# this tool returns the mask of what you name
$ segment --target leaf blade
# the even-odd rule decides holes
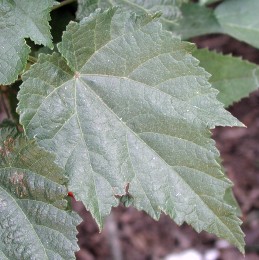
[[[51,39],[50,28],[48,24],[50,17],[49,13],[55,1],[53,0],[36,1],[16,0],[10,1],[1,1],[0,6],[0,32],[1,36],[0,41],[0,84],[9,84],[15,81],[20,73],[24,70],[30,50],[29,46],[25,43],[25,38],[30,38],[37,44],[42,44],[51,48],[53,47]]]
[[[220,4],[215,10],[215,14],[224,31],[233,37],[241,41],[243,41],[259,49],[259,38],[258,27],[259,23],[258,16],[259,5],[258,1],[251,0],[245,1],[240,0],[234,1],[236,0],[229,0],[231,1],[226,1]]]
[[[53,162],[53,156],[43,150],[38,148],[34,142],[28,140],[13,129],[2,128],[0,131],[0,144],[1,148],[0,159],[0,174],[1,178],[0,185],[0,231],[1,235],[0,244],[0,252],[8,259],[16,259],[36,257],[42,259],[74,259],[74,250],[78,250],[75,237],[77,232],[75,228],[80,219],[73,213],[65,211],[67,202],[63,199],[68,191],[64,185],[67,181],[61,169],[56,166]]]
[[[219,90],[218,99],[227,107],[238,101],[243,98],[248,96],[251,92],[256,90],[259,86],[259,68],[257,65],[241,59],[227,55],[218,54],[218,53],[204,49],[197,49],[193,55],[200,61],[200,65],[206,69],[212,75],[209,81],[213,87]]]
[[[63,57],[57,54],[50,56],[42,55],[39,60],[25,76],[25,81],[19,94],[20,103],[18,109],[27,134],[33,137],[37,132],[38,143],[46,149],[54,151],[57,155],[57,161],[70,175],[69,189],[73,192],[76,198],[82,200],[101,226],[104,218],[110,211],[111,207],[119,204],[118,197],[125,195],[127,185],[132,198],[134,206],[147,212],[157,219],[163,210],[179,223],[187,220],[199,231],[203,228],[208,231],[213,231],[221,237],[223,232],[218,232],[216,227],[210,229],[210,225],[206,223],[202,225],[203,219],[193,208],[193,215],[188,219],[188,214],[180,214],[181,208],[188,213],[190,209],[170,190],[179,183],[180,174],[185,175],[184,169],[188,166],[190,173],[202,171],[200,179],[207,177],[211,181],[216,179],[217,186],[222,192],[216,194],[222,209],[228,209],[230,230],[235,227],[233,232],[224,237],[242,249],[243,242],[238,219],[233,208],[224,201],[224,191],[231,185],[224,176],[216,160],[219,154],[210,138],[209,128],[219,125],[241,125],[229,113],[223,110],[222,104],[216,100],[217,91],[211,88],[207,81],[209,74],[198,66],[198,61],[190,55],[193,45],[182,42],[167,31],[162,30],[161,25],[150,16],[139,17],[116,9],[111,9],[102,13],[98,11],[78,24],[71,24],[63,36],[63,42],[57,46]],[[153,153],[157,159],[157,167],[149,172],[146,160]],[[188,199],[193,201],[197,195],[189,189],[186,181],[182,181],[179,189],[184,187]],[[46,62],[53,75],[64,75],[60,66],[66,66],[69,75],[56,78],[43,75],[50,75],[46,67]],[[33,109],[28,110],[25,99],[28,94],[37,101]],[[137,153],[134,143],[143,145],[142,152]],[[193,147],[190,156],[186,151],[187,144]],[[110,21],[108,26],[100,26],[103,21]],[[179,203],[178,211],[174,213],[174,206]],[[213,197],[217,190],[211,185]],[[194,218],[202,219],[199,224],[195,223]],[[236,241],[233,237],[233,233],[239,234]],[[102,41],[98,41],[100,35],[104,35]],[[222,223],[216,222],[222,230]],[[71,68],[65,65],[66,59]],[[40,90],[42,97],[37,97]],[[159,185],[166,187],[160,190]],[[174,145],[179,148],[170,149]],[[86,43],[92,43],[88,48]],[[205,194],[211,194],[208,189]]]

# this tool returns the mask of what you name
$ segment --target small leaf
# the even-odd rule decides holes
[[[74,252],[78,250],[76,239],[77,232],[76,227],[79,223],[79,217],[75,214],[65,210],[67,202],[64,198],[67,194],[67,190],[65,186],[67,179],[61,169],[54,164],[54,156],[38,147],[33,141],[29,141],[15,130],[8,128],[2,128],[0,131],[0,259],[30,259],[75,259]]]
[[[206,230],[226,239],[243,251],[243,234],[239,226],[240,222],[236,215],[235,208],[224,201],[224,194],[232,185],[224,176],[218,163],[219,154],[210,135],[209,128],[213,128],[217,125],[226,126],[243,125],[230,115],[216,99],[217,91],[212,88],[208,82],[209,74],[198,66],[198,61],[189,54],[194,46],[175,37],[169,32],[162,29],[161,24],[149,15],[139,16],[113,8],[102,13],[98,11],[79,23],[70,22],[58,48],[63,57],[56,53],[52,55],[40,55],[38,62],[23,77],[24,82],[19,93],[19,110],[21,121],[29,137],[35,136],[40,146],[57,154],[57,163],[69,173],[69,188],[77,200],[82,200],[86,208],[90,210],[100,227],[113,206],[117,206],[121,197],[127,205],[132,203],[136,208],[148,212],[153,218],[158,219],[162,211],[169,215],[179,224],[186,222],[192,225],[197,231]]]
[[[225,1],[218,6],[215,11],[215,14],[218,20],[225,32],[239,40],[246,42],[259,49],[259,19],[258,15],[259,5],[259,0],[229,0]]]
[[[206,49],[198,49],[192,54],[200,61],[200,65],[205,68],[208,72],[212,74],[209,80],[213,87],[219,90],[218,99],[227,107],[238,101],[243,98],[248,96],[252,91],[256,90],[259,86],[259,67],[255,64],[251,63],[240,58],[233,57],[229,55],[225,55],[219,54],[213,51],[209,51]]]
[[[50,28],[48,22],[50,19],[49,13],[55,1],[53,0],[0,0],[0,78],[0,84],[9,84],[15,81],[20,73],[24,70],[30,50],[29,46],[26,43],[25,38],[29,38],[37,44],[42,44],[51,48],[53,47],[51,39]]]

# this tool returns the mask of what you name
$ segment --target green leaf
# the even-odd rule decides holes
[[[105,9],[114,6],[118,6],[126,11],[131,10],[139,15],[148,14],[153,14],[157,12],[162,12],[162,15],[160,19],[165,29],[171,30],[170,29],[176,22],[181,16],[181,13],[179,8],[182,3],[186,2],[186,0],[151,0],[147,1],[143,0],[113,0],[109,1],[105,0],[78,0],[78,4],[77,19],[81,20],[85,17],[88,16],[98,8]]]
[[[182,39],[188,39],[192,37],[206,34],[215,33],[221,33],[222,29],[217,20],[212,9],[192,3],[188,3],[181,6],[182,17],[177,23],[171,26],[170,30],[177,33],[181,35]]]
[[[204,5],[206,5],[214,3],[221,1],[222,0],[199,0],[199,4]]]
[[[255,47],[259,48],[259,17],[258,19],[259,1],[257,0],[229,0],[225,1],[216,8],[215,13],[218,20],[225,32],[239,40],[243,41],[250,44]]]
[[[52,55],[40,55],[38,62],[23,77],[24,82],[19,93],[19,104],[18,109],[22,123],[28,136],[35,136],[41,146],[57,154],[57,161],[70,175],[69,190],[73,191],[77,199],[82,201],[101,227],[105,218],[109,213],[112,206],[117,206],[123,195],[128,195],[122,200],[127,204],[133,204],[137,209],[147,211],[153,218],[158,219],[162,211],[169,215],[179,224],[186,222],[192,225],[197,231],[206,230],[226,239],[243,251],[243,235],[239,226],[240,222],[235,213],[235,208],[224,201],[224,193],[232,185],[224,176],[217,161],[219,154],[210,135],[209,129],[219,125],[242,125],[230,115],[216,99],[217,91],[212,88],[208,82],[209,74],[198,66],[198,61],[189,54],[194,45],[183,42],[168,31],[162,30],[162,25],[151,16],[137,17],[131,13],[113,9],[101,13],[98,11],[78,24],[73,22],[69,24],[58,48],[63,57],[56,53]]]
[[[20,73],[24,70],[30,49],[26,43],[25,38],[29,38],[37,44],[42,44],[51,48],[53,47],[51,39],[50,28],[48,22],[50,19],[49,13],[55,1],[53,0],[0,0],[0,78],[0,84],[9,84],[15,81]]]
[[[248,96],[252,91],[256,90],[259,86],[259,67],[257,65],[241,59],[241,58],[232,57],[231,55],[225,55],[219,54],[213,51],[209,51],[206,49],[198,49],[192,54],[200,61],[200,65],[205,68],[208,72],[212,74],[211,78],[209,80],[213,87],[219,90],[218,99],[227,107],[238,101],[243,98]]]
[[[55,164],[53,155],[39,148],[33,141],[29,141],[15,130],[8,128],[2,128],[0,131],[0,258],[13,260],[28,259],[75,259],[74,252],[78,250],[76,239],[77,230],[75,226],[79,224],[80,218],[74,213],[65,211],[67,202],[65,198],[68,189],[64,186],[67,181],[62,170]]]

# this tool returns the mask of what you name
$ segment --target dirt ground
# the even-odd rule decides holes
[[[165,258],[168,254],[183,251],[191,248],[203,253],[209,249],[218,249],[220,253],[218,260],[236,260],[243,259],[254,260],[259,259],[259,91],[256,91],[247,98],[233,105],[229,110],[235,116],[247,126],[247,128],[218,128],[213,131],[213,137],[216,141],[217,146],[220,151],[227,174],[234,184],[234,193],[241,207],[243,215],[242,220],[244,221],[242,228],[246,235],[246,254],[245,258],[234,248],[223,241],[210,234],[204,232],[197,234],[192,228],[187,225],[179,227],[166,215],[162,215],[159,221],[154,221],[146,213],[137,211],[133,208],[126,208],[121,206],[112,210],[112,215],[107,220],[104,230],[100,233],[95,222],[90,215],[79,202],[75,203],[74,207],[83,218],[82,224],[78,227],[79,233],[78,237],[81,250],[77,254],[77,260],[84,260],[120,259],[131,260],[155,260]],[[207,47],[225,53],[231,53],[236,56],[242,56],[243,58],[259,64],[259,51],[243,43],[238,42],[228,36],[216,35],[208,37],[200,37],[192,40],[200,47]]]

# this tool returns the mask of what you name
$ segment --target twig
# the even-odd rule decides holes
[[[30,55],[29,54],[28,61],[33,64],[37,62],[37,58],[34,57]]]
[[[113,257],[112,259],[117,260],[123,260],[122,254],[121,247],[119,239],[117,226],[114,220],[113,213],[111,212],[110,216],[107,217],[106,222],[109,241]]]
[[[59,4],[52,7],[52,11],[57,9],[63,6],[76,2],[76,0],[65,0]]]
[[[1,102],[4,110],[9,120],[11,118],[8,107],[7,106],[5,102],[4,94],[1,90]]]

